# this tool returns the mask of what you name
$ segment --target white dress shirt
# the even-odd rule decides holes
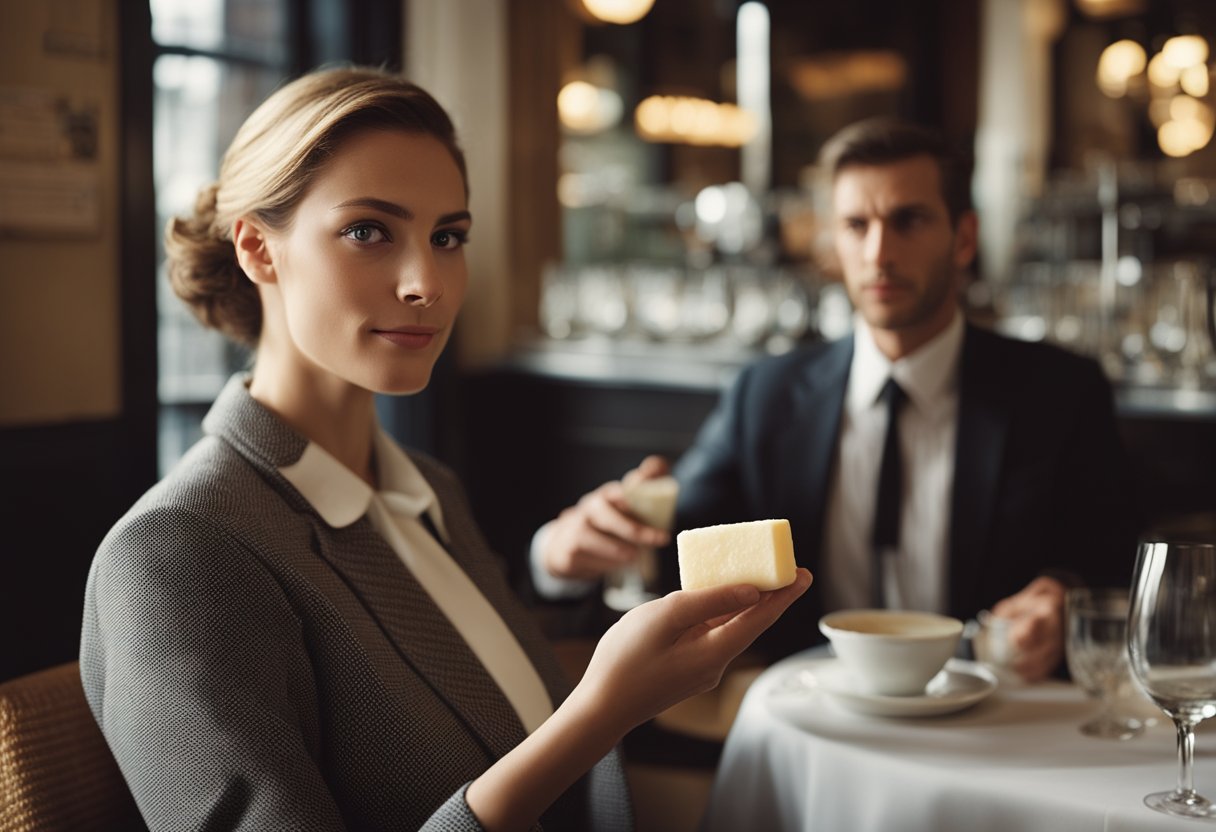
[[[947,607],[947,569],[950,511],[958,411],[958,367],[964,333],[962,314],[957,314],[946,330],[911,354],[893,363],[878,349],[869,326],[858,316],[855,321],[854,346],[825,521],[824,552],[816,582],[827,610],[871,606],[871,538],[881,457],[888,417],[880,392],[892,375],[908,397],[898,415],[904,476],[898,550],[884,555],[883,593],[886,607],[943,612]]]
[[[371,522],[454,626],[511,703],[527,732],[531,733],[552,714],[553,706],[543,683],[530,660],[495,609],[446,550],[426,528],[420,518],[425,512],[444,543],[449,542],[440,506],[434,492],[408,456],[381,429],[376,431],[374,448],[380,490],[371,487],[320,446],[311,442],[297,463],[280,470],[331,527],[343,528],[368,513]]]

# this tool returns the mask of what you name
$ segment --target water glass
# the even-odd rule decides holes
[[[1121,693],[1130,683],[1127,641],[1127,622],[1129,610],[1128,590],[1113,588],[1074,588],[1066,594],[1066,636],[1065,645],[1067,665],[1074,682],[1100,703],[1099,714],[1079,727],[1080,732],[1087,736],[1120,740],[1130,739],[1142,733],[1144,726],[1140,720],[1119,711],[1118,704]]]

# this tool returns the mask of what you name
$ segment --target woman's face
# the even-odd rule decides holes
[[[467,288],[467,271],[463,249],[471,223],[462,175],[445,145],[429,135],[391,130],[371,130],[346,137],[299,204],[288,229],[267,234],[266,243],[273,265],[273,282],[263,286],[264,322],[259,349],[259,365],[269,350],[279,371],[304,384],[325,385],[327,374],[367,390],[384,393],[413,393],[427,385],[434,364],[446,343]]]

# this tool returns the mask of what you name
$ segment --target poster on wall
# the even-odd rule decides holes
[[[96,106],[85,102],[74,102],[45,90],[29,87],[0,87],[0,236],[66,235],[84,237],[97,235],[100,230],[100,170],[98,162],[98,116]]]

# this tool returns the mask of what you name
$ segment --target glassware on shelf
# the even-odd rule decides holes
[[[589,332],[609,336],[622,335],[630,324],[630,315],[627,286],[618,267],[610,264],[583,265],[578,271],[577,284],[577,318],[582,328]]]
[[[729,279],[725,269],[720,266],[711,266],[704,269],[689,272],[681,303],[681,330],[690,340],[708,340],[721,335],[730,325],[731,315]]]
[[[777,271],[774,277],[772,292],[773,318],[773,334],[769,340],[769,352],[778,352],[790,349],[810,333],[813,325],[813,309],[809,284],[810,276],[797,270],[784,268]]]
[[[542,278],[539,314],[539,323],[542,330],[548,337],[559,340],[568,338],[575,334],[578,317],[578,301],[577,278],[568,267],[555,263],[550,263],[545,267]]]
[[[730,328],[731,335],[741,345],[748,348],[757,348],[764,343],[773,329],[774,319],[774,306],[766,273],[754,267],[736,266],[729,271],[732,297]]]
[[[684,269],[673,266],[640,263],[629,266],[627,270],[632,300],[634,323],[637,329],[650,338],[661,341],[677,339],[680,335],[682,326],[681,307],[685,280]]]

